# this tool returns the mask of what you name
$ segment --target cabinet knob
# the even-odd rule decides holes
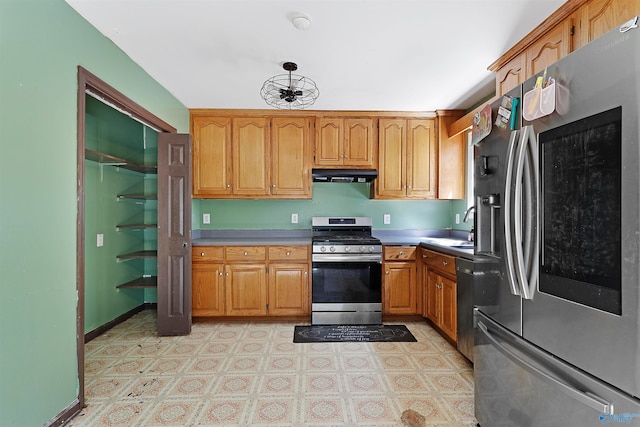
[[[386,275],[389,275],[391,273],[388,271],[386,271]]]
[[[200,256],[204,257],[206,255],[204,254],[206,253],[202,252],[201,251]]]
[[[223,276],[223,272],[221,271],[219,271],[219,276]]]
[[[272,186],[270,187],[275,188],[276,186],[276,184],[272,184]]]
[[[442,261],[442,263],[444,266],[448,265],[448,262],[446,261]]]
[[[246,251],[244,251],[243,255],[246,256],[248,255],[248,252]]]
[[[402,251],[400,251],[399,254],[401,256],[405,253]]]
[[[226,276],[229,276],[229,272],[226,272]]]
[[[290,254],[290,251],[287,251],[286,256],[290,256],[291,252]]]
[[[306,277],[308,275],[308,271],[305,271],[304,274]]]
[[[226,187],[229,188],[232,186],[229,184],[227,184]]]

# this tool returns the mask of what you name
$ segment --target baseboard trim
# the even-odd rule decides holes
[[[114,327],[128,319],[134,315],[146,309],[157,309],[157,303],[144,303],[128,311],[114,319],[99,327],[85,334],[85,343],[89,342],[94,339],[101,335],[110,329]]]
[[[79,400],[76,398],[73,402],[68,405],[65,409],[50,420],[43,426],[45,427],[57,427],[62,426],[65,424],[82,410],[82,406]]]

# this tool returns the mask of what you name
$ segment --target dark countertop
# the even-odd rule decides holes
[[[304,229],[297,229],[293,230],[194,230],[192,234],[192,246],[203,246],[288,245],[311,245],[311,231]],[[382,244],[398,246],[402,245],[419,246],[454,256],[473,260],[477,257],[472,248],[456,248],[425,241],[426,239],[441,238],[450,238],[467,240],[468,232],[463,230],[378,230],[374,229],[372,234],[381,240]]]
[[[311,230],[300,230],[194,230],[192,233],[192,246],[233,246],[288,245],[311,245]]]

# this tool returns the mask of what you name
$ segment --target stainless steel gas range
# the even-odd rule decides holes
[[[370,217],[312,217],[312,324],[382,324],[382,318],[382,246],[380,240],[371,235],[372,222]]]

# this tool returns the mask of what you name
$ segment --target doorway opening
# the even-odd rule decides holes
[[[142,133],[141,140],[157,147],[157,135],[161,133],[175,133],[176,129],[139,105],[79,65],[78,69],[77,116],[77,237],[76,275],[78,299],[77,310],[77,352],[79,385],[78,396],[80,410],[84,405],[84,369],[86,270],[86,237],[94,238],[87,234],[86,210],[87,194],[86,177],[92,174],[103,178],[105,172],[102,168],[116,166],[127,171],[125,175],[129,173],[145,175],[153,175],[154,171],[147,168],[145,159],[129,153],[109,153],[97,146],[96,137],[88,140],[86,131],[92,127],[91,119],[87,119],[88,110],[107,106],[119,115],[127,116],[129,122],[136,122]],[[132,253],[123,253],[118,255],[117,262],[135,259],[139,263],[140,277],[135,277],[120,284],[114,283],[114,288],[121,285],[124,289],[140,287],[144,288],[152,286],[153,276],[145,265],[145,259],[153,255],[145,247]],[[146,229],[152,229],[154,216],[133,206],[127,207],[125,200],[125,209],[118,209],[124,216],[124,221],[113,227],[123,230],[134,229],[139,231],[144,241]],[[131,204],[146,203],[148,199],[144,189],[150,185],[143,179],[125,177],[125,186],[131,183],[131,188],[119,195],[117,199],[129,200],[131,196],[137,197]],[[88,171],[85,163],[88,160],[95,162],[95,170]],[[95,246],[100,247],[105,243],[97,232]],[[133,246],[139,244],[134,241]]]

